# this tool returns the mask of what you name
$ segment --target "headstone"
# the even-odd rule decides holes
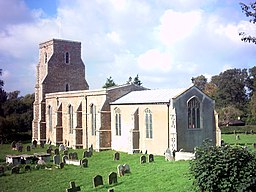
[[[170,161],[173,160],[172,153],[169,148],[168,148],[164,154],[165,155],[165,159],[166,161]]]
[[[91,157],[93,154],[93,146],[92,144],[89,148],[89,151]]]
[[[37,141],[35,140],[34,139],[32,143],[36,149],[37,146]]]
[[[61,170],[62,169],[63,169],[65,164],[62,162],[59,164]]]
[[[124,164],[123,167],[124,173],[130,173],[131,171],[130,170],[130,166],[128,164]]]
[[[114,156],[114,160],[120,160],[120,153],[119,152],[115,152]]]
[[[153,154],[149,154],[149,162],[154,162],[154,155]]]
[[[144,155],[143,154],[140,158],[140,162],[141,164],[146,163],[146,156]]]
[[[114,189],[108,189],[108,192],[114,192]]]
[[[66,163],[66,159],[67,161],[68,157],[69,156],[65,155],[62,157],[62,161],[65,165]]]
[[[90,149],[88,152],[88,157],[91,157],[93,153]]]
[[[0,165],[0,176],[3,176],[4,174],[5,169],[4,166]]]
[[[31,171],[31,166],[30,165],[26,165],[25,168],[26,173],[27,171]]]
[[[16,142],[14,141],[12,141],[11,146],[12,149],[16,149]]]
[[[60,144],[59,149],[59,151],[64,151],[65,150],[65,146],[62,144]]]
[[[43,148],[44,148],[44,142],[42,140],[40,143],[40,147]]]
[[[20,168],[17,166],[16,166],[12,168],[11,171],[12,174],[19,174]]]
[[[68,155],[69,159],[73,159],[73,153],[71,151]]]
[[[111,172],[108,177],[108,183],[109,185],[117,183],[117,173],[113,172]]]
[[[40,159],[37,161],[37,163],[38,165],[42,165],[46,164],[44,160]]]
[[[16,147],[19,152],[22,152],[23,151],[23,147],[22,144],[18,144],[20,145],[16,145],[18,146]]]
[[[68,155],[68,150],[64,150],[63,154],[66,155]]]
[[[88,160],[89,159],[85,158],[81,160],[81,165],[84,167],[88,167]]]
[[[74,192],[81,191],[80,186],[75,186],[75,182],[70,182],[70,188],[65,190],[67,191],[65,192]]]
[[[48,148],[46,151],[46,153],[51,154],[51,152],[52,150]]]
[[[60,164],[60,156],[58,155],[54,155],[53,158],[53,163],[56,164]]]
[[[254,142],[253,147],[256,148],[256,143],[255,144]]]
[[[31,150],[31,148],[29,144],[26,148],[27,152],[30,152]]]
[[[54,152],[55,155],[59,155],[59,149],[55,149]]]
[[[236,140],[240,140],[240,136],[238,135],[236,135]]]
[[[147,154],[147,150],[146,149],[145,154]]]
[[[101,175],[98,175],[93,178],[93,183],[94,187],[96,187],[102,185],[103,185],[103,179]]]
[[[117,168],[118,175],[121,177],[122,176],[124,176],[125,172],[123,165],[118,165]]]
[[[50,146],[49,144],[48,149],[52,150],[53,149],[51,144]]]
[[[35,146],[32,144],[30,145],[31,149],[35,149]]]
[[[91,157],[92,155],[92,151],[84,151],[83,156],[83,158],[87,157]]]
[[[74,160],[78,160],[78,157],[77,152],[73,152],[73,158]]]

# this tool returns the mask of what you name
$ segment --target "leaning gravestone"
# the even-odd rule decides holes
[[[48,148],[46,152],[46,153],[51,154],[51,152],[52,150]]]
[[[36,149],[37,146],[37,141],[35,140],[34,139],[32,143]]]
[[[125,172],[123,165],[118,165],[117,168],[118,175],[121,177],[122,176],[124,176]]]
[[[154,162],[154,155],[153,154],[149,154],[149,162]]]
[[[65,164],[62,162],[59,164],[60,169],[63,169]]]
[[[96,187],[102,185],[103,185],[103,179],[101,175],[98,175],[93,178],[93,183],[94,187]]]
[[[75,186],[75,182],[70,182],[70,188],[65,190],[67,191],[65,192],[74,192],[81,191],[80,186]]]
[[[64,150],[63,153],[64,155],[68,155],[68,150]]]
[[[77,152],[74,152],[73,154],[73,158],[74,160],[78,160],[78,156]]]
[[[66,159],[67,161],[68,157],[69,156],[65,155],[62,157],[62,161],[65,165],[66,163]]]
[[[68,155],[69,159],[73,159],[73,153],[71,151]]]
[[[140,158],[140,162],[141,164],[146,163],[146,156],[144,155],[143,154]]]
[[[54,155],[53,158],[53,163],[56,164],[60,164],[60,156],[58,155]]]
[[[114,160],[120,160],[120,153],[118,152],[117,151],[114,155]]]
[[[19,174],[20,168],[17,166],[16,166],[12,168],[11,171],[12,174]]]
[[[113,172],[111,172],[108,177],[108,184],[111,185],[112,184],[117,183],[117,173]]]
[[[85,158],[81,160],[81,165],[84,167],[88,167],[88,160],[89,159]]]
[[[59,149],[59,151],[64,151],[65,150],[65,146],[62,144],[60,144]]]
[[[130,170],[130,166],[128,164],[124,164],[123,167],[124,173],[130,173],[131,171]]]
[[[31,151],[31,147],[28,145],[26,148],[27,152]]]

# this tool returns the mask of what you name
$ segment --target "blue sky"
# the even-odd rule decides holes
[[[132,0],[19,0],[0,0],[0,67],[3,71],[4,89],[8,91],[20,90],[22,95],[34,92],[36,66],[38,62],[38,44],[54,38],[73,40],[82,42],[82,58],[86,66],[86,77],[91,89],[101,88],[110,75],[117,84],[125,84],[129,77],[134,77],[138,74],[144,86],[150,88],[182,88],[191,84],[191,78],[204,74],[210,80],[211,75],[217,75],[221,72],[231,68],[250,68],[256,65],[256,45],[241,42],[238,32],[243,31],[249,32],[256,35],[256,25],[250,24],[242,12],[238,0],[142,0],[138,1]],[[242,0],[246,3],[252,2],[250,0]]]

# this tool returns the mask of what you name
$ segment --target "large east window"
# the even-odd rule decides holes
[[[193,98],[189,100],[188,105],[188,110],[187,108],[188,116],[188,128],[200,128],[200,104],[199,100],[195,97],[193,97]]]
[[[116,108],[115,111],[115,123],[116,135],[121,136],[121,112],[119,108]]]
[[[146,109],[145,112],[145,118],[146,134],[146,138],[151,138],[153,137],[152,128],[152,111],[151,113],[150,109]]]

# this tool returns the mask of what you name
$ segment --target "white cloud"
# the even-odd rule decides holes
[[[122,41],[119,34],[117,32],[113,31],[109,33],[107,33],[107,37],[113,42],[117,44],[121,44],[122,42]]]

